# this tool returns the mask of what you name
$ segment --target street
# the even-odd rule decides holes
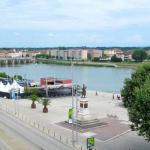
[[[19,138],[19,140],[22,140],[24,145],[28,147],[28,149],[43,150],[70,150],[71,148],[66,146],[63,144],[43,134],[39,131],[38,130],[33,128],[29,126],[28,126],[19,120],[9,115],[4,112],[0,111],[0,129],[2,125],[4,129],[12,133],[9,134],[13,134],[15,135],[14,137]],[[9,148],[10,146],[12,150],[14,146],[15,147],[15,150],[17,150],[16,147],[18,145],[7,145],[1,141],[0,144],[2,143],[2,145],[0,148],[0,150],[7,149],[5,148],[6,146],[8,150]],[[19,149],[21,148],[17,149],[20,150],[25,149],[23,145],[22,147],[24,148]],[[17,135],[17,137],[16,136]]]

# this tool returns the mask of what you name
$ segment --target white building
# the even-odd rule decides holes
[[[101,58],[103,55],[102,50],[94,49],[88,51],[88,55],[92,60],[96,58]]]
[[[13,58],[22,57],[23,54],[22,51],[14,52],[16,51],[8,53],[8,55],[6,56]]]
[[[86,60],[87,58],[87,50],[77,49],[73,49],[63,50],[59,50],[53,49],[55,50],[50,50],[50,54],[51,58],[60,59],[67,60],[71,59],[76,60]]]

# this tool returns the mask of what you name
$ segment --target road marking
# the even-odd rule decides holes
[[[101,140],[97,138],[95,139],[98,141],[103,142],[107,142],[117,138],[125,134],[126,134],[131,131],[130,129],[122,133],[112,137],[106,140]]]

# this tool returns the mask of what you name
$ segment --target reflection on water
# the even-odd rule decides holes
[[[131,74],[133,71],[132,69],[124,68],[118,68],[98,67],[88,67],[74,66],[73,69],[73,73],[74,83],[80,84],[81,86],[84,82],[86,85],[88,90],[92,90],[105,91],[109,92],[112,91],[120,91],[120,90],[123,86],[124,79],[131,76]],[[18,74],[23,76],[26,78],[31,79],[38,80],[42,77],[50,77],[67,78],[71,79],[72,78],[72,74],[71,67],[69,66],[64,66],[45,64],[28,64],[26,65],[6,66],[1,67],[0,71],[2,72],[2,71],[6,72],[11,75]]]

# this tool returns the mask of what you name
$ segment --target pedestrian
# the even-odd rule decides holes
[[[96,95],[97,97],[98,93],[96,90]]]
[[[113,94],[113,100],[114,98],[114,92]]]
[[[120,100],[120,97],[117,93],[117,99]]]

